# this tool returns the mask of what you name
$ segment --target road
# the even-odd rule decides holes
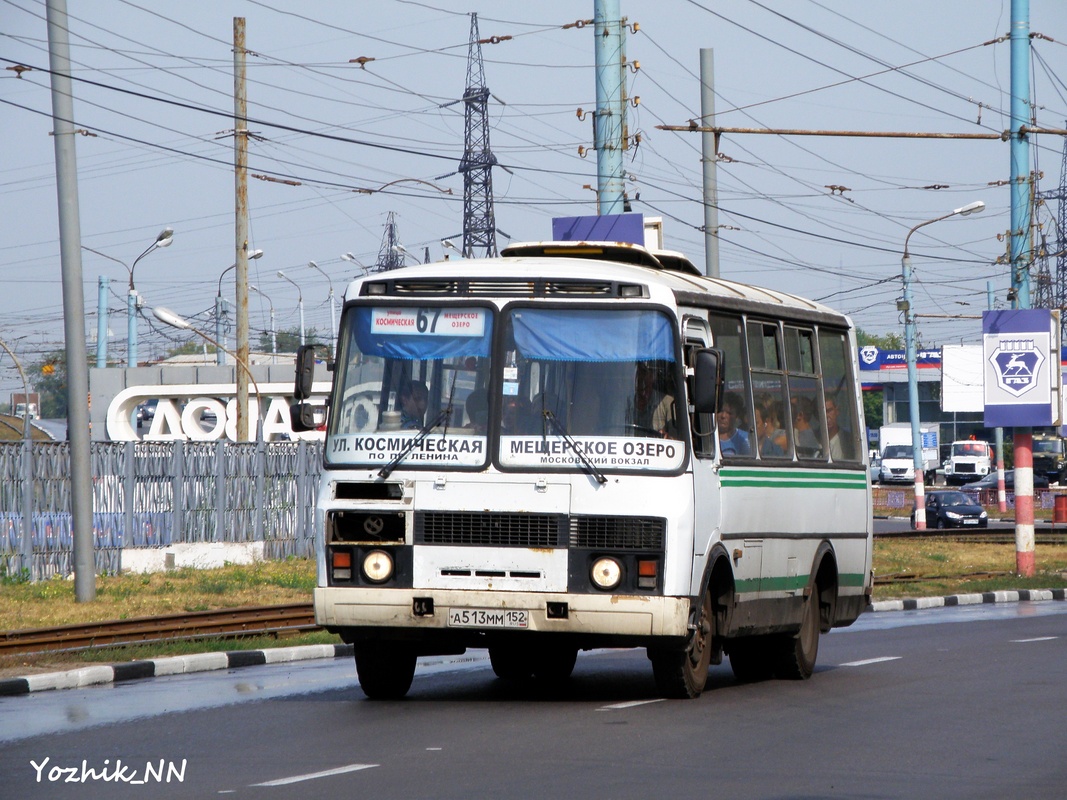
[[[823,637],[817,669],[811,681],[738,684],[726,664],[712,668],[708,690],[695,702],[657,699],[648,662],[641,650],[583,653],[570,685],[558,695],[495,679],[483,653],[472,651],[466,658],[424,660],[406,701],[365,701],[348,660],[318,661],[162,678],[81,690],[53,691],[0,699],[0,797],[305,798],[560,798],[579,797],[948,798],[1063,797],[1067,773],[1066,707],[1067,604],[1052,602],[866,614],[852,627]],[[145,762],[176,768],[169,783],[124,787],[90,776],[114,774],[120,758],[126,778],[143,776]],[[79,782],[75,789],[55,784],[69,776]]]

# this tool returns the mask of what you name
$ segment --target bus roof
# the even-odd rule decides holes
[[[846,316],[820,303],[791,294],[744,283],[704,277],[684,254],[668,251],[652,251],[634,244],[597,242],[540,242],[509,245],[498,258],[456,259],[380,272],[372,272],[354,281],[346,296],[368,296],[368,284],[389,284],[385,293],[389,297],[496,296],[553,296],[570,299],[610,297],[609,287],[621,284],[647,285],[651,299],[666,300],[659,292],[670,292],[678,304],[784,314],[790,317],[847,326],[849,322]],[[506,285],[514,280],[530,287],[540,280],[548,289],[517,292]]]

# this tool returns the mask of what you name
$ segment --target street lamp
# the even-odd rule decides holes
[[[277,273],[278,277],[288,282],[298,289],[299,326],[300,324],[300,345],[303,346],[305,342],[304,307],[302,297],[302,292],[299,285],[285,274],[283,271],[279,270]]]
[[[270,310],[270,329],[272,354],[276,355],[277,351],[276,346],[275,313],[273,304],[269,296],[256,287],[255,285],[249,284],[249,289],[254,292],[258,293],[268,301]]]
[[[984,210],[984,201],[974,201],[947,214],[919,223],[910,229],[905,239],[902,266],[903,297],[897,308],[904,312],[909,405],[912,445],[914,480],[915,530],[926,530],[924,477],[923,472],[922,443],[920,435],[920,416],[917,384],[915,315],[911,300],[911,289],[912,269],[908,245],[911,235],[921,227],[955,216],[964,216]]]
[[[134,271],[138,262],[144,257],[158,248],[167,247],[172,243],[174,230],[168,226],[158,235],[153,243],[135,259],[129,271],[129,283],[127,303],[128,323],[128,367],[137,367],[137,333],[136,316],[138,304],[137,299],[137,294],[134,283]]]
[[[137,363],[137,333],[136,316],[138,304],[134,280],[134,271],[138,262],[147,255],[157,249],[170,246],[173,240],[174,229],[168,226],[163,229],[157,236],[154,242],[150,245],[136,258],[130,267],[125,262],[84,245],[82,248],[120,264],[127,269],[129,276],[127,304],[128,330],[128,352],[127,363],[128,367],[135,367]]]
[[[224,331],[222,321],[225,311],[225,301],[222,297],[221,292],[221,284],[223,279],[227,273],[236,268],[237,264],[235,263],[223,270],[218,281],[218,290],[216,300],[216,312],[215,316],[216,330],[216,338],[221,342],[225,343]],[[247,253],[248,260],[258,259],[263,256],[263,249],[255,249]],[[224,353],[225,347],[217,348],[217,364],[222,365],[225,363]]]
[[[453,242],[449,239],[445,239],[441,241],[441,245],[443,250],[454,250],[462,259],[462,253]],[[447,261],[449,258],[448,253],[444,253],[444,257]]]
[[[404,256],[410,257],[417,264],[421,262],[402,245],[398,244],[392,246],[393,252],[399,255]]]
[[[332,359],[334,353],[334,344],[336,340],[337,333],[334,289],[330,278],[325,271],[324,272],[314,260],[308,262],[308,266],[323,275],[327,280],[329,284],[329,295],[331,318],[330,354]]]
[[[243,370],[253,385],[257,400],[256,439],[261,435],[260,415],[262,413],[263,397],[248,364],[235,353],[226,349],[217,341],[174,312],[164,307],[154,307],[152,310],[153,314],[159,321],[178,329],[191,331],[209,343],[227,352]]]

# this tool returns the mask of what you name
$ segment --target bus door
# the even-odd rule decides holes
[[[714,450],[716,483],[712,491],[719,504],[718,513],[719,538],[730,555],[736,590],[741,599],[751,600],[756,598],[760,588],[764,558],[766,498],[751,490],[753,457],[752,448],[756,440],[750,396],[750,377],[742,317],[736,315],[713,313],[710,318],[712,346],[723,353],[724,386],[710,440]],[[706,490],[697,486],[698,493]]]
[[[690,413],[690,422],[693,444],[692,468],[694,507],[694,569],[702,568],[712,545],[719,537],[721,521],[720,481],[716,456],[716,441],[714,425],[714,415]],[[711,335],[706,321],[698,317],[686,316],[683,320],[684,355],[687,370],[693,368],[695,355],[699,349],[712,346]],[[695,584],[703,576],[698,572],[692,576]]]

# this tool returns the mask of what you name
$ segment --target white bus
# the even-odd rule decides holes
[[[366,275],[347,288],[327,417],[323,477],[316,510],[318,578],[314,601],[317,622],[353,645],[359,683],[368,698],[402,697],[410,688],[418,655],[462,654],[466,648],[486,648],[500,678],[560,681],[570,677],[579,649],[645,647],[659,692],[668,697],[696,697],[725,653],[739,680],[811,676],[821,633],[852,623],[869,603],[872,585],[872,515],[854,337],[850,319],[816,303],[771,290],[705,277],[683,256],[629,245],[586,243],[514,244],[495,259],[450,261]],[[314,355],[306,348],[298,359],[294,428],[306,430],[322,423],[322,408],[308,404]]]

